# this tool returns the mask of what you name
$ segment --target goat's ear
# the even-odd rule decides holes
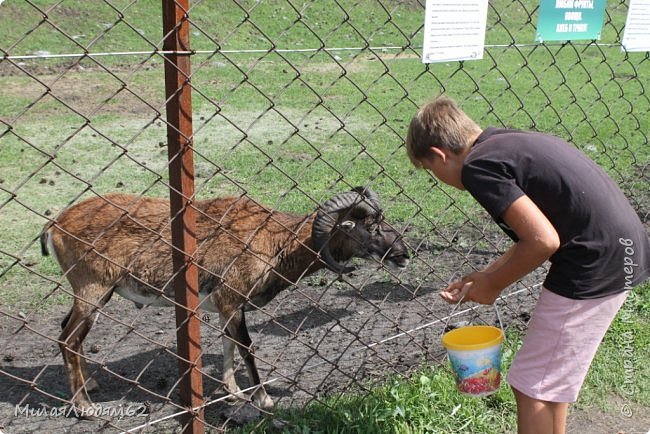
[[[339,224],[342,229],[348,231],[353,229],[356,225],[356,223],[350,220],[346,220]]]

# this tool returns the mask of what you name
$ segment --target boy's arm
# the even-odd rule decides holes
[[[441,292],[441,297],[452,304],[463,298],[483,304],[492,304],[496,299],[502,290],[534,270],[548,259],[559,248],[560,240],[556,230],[547,218],[528,196],[524,195],[514,201],[505,211],[502,216],[505,223],[509,225],[520,240],[504,254],[483,271],[469,274],[459,281],[454,282]]]

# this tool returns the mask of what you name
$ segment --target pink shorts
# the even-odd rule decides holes
[[[579,300],[570,299],[556,294],[544,288],[541,293],[522,346],[515,356],[507,376],[508,383],[515,389],[532,398],[552,402],[575,402],[592,361],[605,334],[616,314],[624,302],[629,291],[597,299]]]

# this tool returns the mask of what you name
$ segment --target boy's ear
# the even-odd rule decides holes
[[[443,162],[444,163],[446,162],[447,156],[445,152],[439,148],[435,147],[430,147],[430,150],[433,155],[439,157]]]

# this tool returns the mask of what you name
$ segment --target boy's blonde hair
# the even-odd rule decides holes
[[[421,159],[431,156],[430,148],[434,147],[442,149],[448,149],[457,155],[470,144],[468,140],[481,132],[481,128],[459,108],[453,99],[442,95],[420,109],[409,125],[406,141],[407,153],[412,164],[418,168],[422,167]]]

